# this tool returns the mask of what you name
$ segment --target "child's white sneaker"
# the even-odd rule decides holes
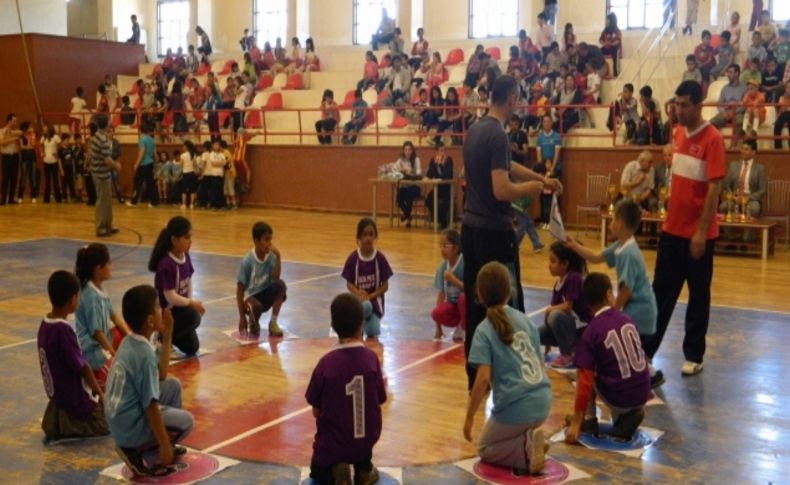
[[[452,337],[453,341],[461,341],[465,340],[465,332],[463,328],[462,330],[461,325],[457,326],[453,332]]]

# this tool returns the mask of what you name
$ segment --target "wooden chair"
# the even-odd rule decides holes
[[[779,221],[784,227],[784,241],[786,250],[790,250],[790,180],[776,180],[768,182],[766,201],[766,205],[763,216],[765,219]]]
[[[576,215],[577,238],[583,215],[588,218],[591,213],[597,219],[599,219],[601,210],[609,203],[608,196],[608,187],[610,183],[610,175],[599,175],[587,173],[586,192],[585,201],[578,205],[577,204]],[[585,225],[585,235],[587,235],[587,229],[591,226]]]

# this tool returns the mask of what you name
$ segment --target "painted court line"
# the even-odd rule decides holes
[[[278,425],[293,418],[311,411],[312,406],[306,406],[297,410],[244,432],[221,442],[210,446],[201,451],[205,453],[210,453],[240,441],[257,433]],[[396,375],[438,357],[462,347],[462,344],[454,344],[454,345],[436,352],[395,370],[387,375]]]
[[[35,343],[38,339],[31,339],[23,341],[17,343],[0,346],[0,351],[8,349],[27,344],[31,343]]]
[[[339,276],[339,273],[335,272],[336,273],[326,274],[318,276],[295,281],[293,282],[287,283],[288,287],[329,278]],[[214,299],[203,302],[203,305],[211,304],[236,298],[236,294],[228,296]]]

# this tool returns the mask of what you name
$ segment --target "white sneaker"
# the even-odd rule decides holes
[[[36,198],[32,198],[31,200],[33,201],[31,202],[35,204],[37,202]]]
[[[693,376],[698,374],[703,371],[703,364],[690,361],[685,361],[681,369],[681,374],[684,376]]]
[[[23,203],[23,199],[22,198],[18,198],[17,201],[18,204],[22,204]]]
[[[452,338],[455,341],[463,341],[465,338],[465,332],[461,327],[460,325],[454,328],[456,329],[453,331]]]
[[[137,204],[134,203],[130,201],[126,201],[125,204],[128,207],[136,207]]]

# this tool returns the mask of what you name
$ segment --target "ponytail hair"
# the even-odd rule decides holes
[[[79,249],[77,253],[75,268],[75,273],[80,282],[80,286],[83,287],[93,278],[93,274],[96,267],[106,265],[110,260],[110,254],[106,245],[98,243],[93,243]]]
[[[176,216],[170,219],[166,227],[161,230],[155,244],[148,264],[148,268],[151,272],[155,272],[160,261],[172,248],[172,237],[183,237],[191,231],[192,227],[190,222],[187,218],[180,216]]]
[[[476,280],[477,294],[482,304],[487,308],[486,313],[487,318],[493,326],[503,344],[510,346],[513,341],[514,329],[505,311],[504,306],[509,300],[511,296],[511,287],[510,274],[505,266],[497,262],[489,262],[480,269]]]
[[[576,272],[585,277],[588,271],[586,261],[574,251],[566,246],[563,242],[557,241],[550,246],[550,251],[560,262],[567,263],[568,267],[568,272]]]

